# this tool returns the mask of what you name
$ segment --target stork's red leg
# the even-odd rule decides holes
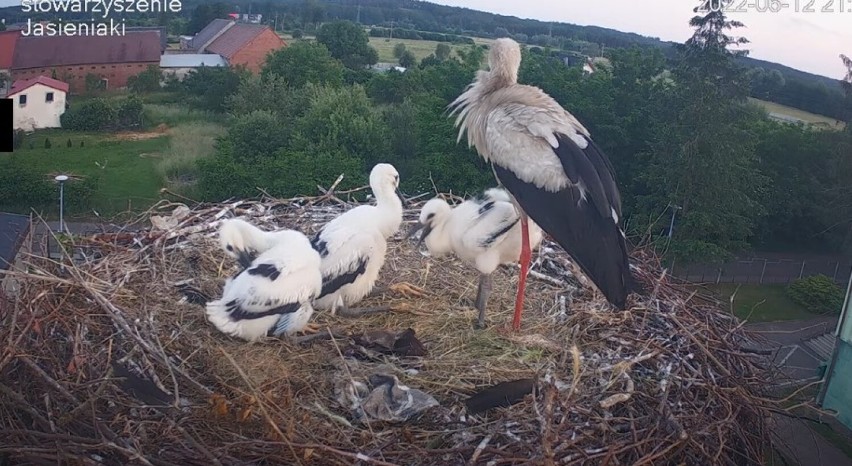
[[[514,315],[513,320],[513,329],[517,331],[520,327],[520,321],[524,303],[525,285],[531,259],[531,252],[529,236],[528,221],[527,215],[522,210],[520,213],[521,217],[522,243],[520,258],[520,274]]]

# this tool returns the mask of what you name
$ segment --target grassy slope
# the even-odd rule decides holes
[[[784,285],[753,285],[745,284],[741,285],[722,284],[707,286],[721,300],[725,303],[729,303],[731,297],[735,292],[733,307],[734,314],[738,317],[753,323],[758,322],[808,319],[817,317],[789,299],[786,294]]]
[[[145,139],[129,139],[126,134],[76,132],[58,129],[42,130],[28,136],[22,148],[15,152],[16,157],[26,157],[31,166],[46,177],[60,172],[84,176],[99,176],[98,191],[94,194],[90,207],[107,217],[131,208],[136,211],[146,209],[160,198],[159,189],[166,187],[181,194],[192,194],[192,181],[197,177],[196,160],[213,154],[215,138],[224,132],[220,119],[204,112],[193,111],[179,105],[165,104],[146,104],[146,119],[152,128],[164,122],[170,128],[164,133],[137,134],[144,137],[155,136]],[[51,149],[43,148],[46,137],[51,140]],[[49,218],[57,212],[44,212]],[[0,153],[0,160],[11,155]],[[72,147],[67,147],[67,139],[72,140]],[[80,216],[90,216],[91,212],[87,211]]]
[[[814,114],[801,110],[772,102],[760,100],[753,98],[749,98],[750,101],[762,106],[769,112],[785,115],[803,120],[811,124],[824,125],[830,128],[837,129],[843,129],[846,125],[842,122],[838,123],[835,119],[828,117]]]
[[[85,176],[99,176],[98,191],[94,194],[91,207],[103,215],[110,215],[127,209],[129,200],[131,206],[148,206],[157,200],[162,179],[155,169],[152,159],[146,156],[160,152],[168,146],[168,138],[165,134],[155,138],[140,140],[119,140],[112,134],[81,133],[62,130],[43,130],[28,136],[22,148],[15,152],[17,157],[26,157],[33,168],[48,177],[59,172]],[[52,148],[43,148],[46,137],[50,139]],[[69,138],[72,142],[72,148],[66,145]],[[82,140],[85,147],[79,147]],[[31,141],[34,148],[28,148]],[[96,162],[105,167],[100,168]]]

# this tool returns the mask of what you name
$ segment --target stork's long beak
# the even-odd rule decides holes
[[[245,250],[241,249],[237,249],[237,259],[239,264],[245,269],[249,268],[254,260],[253,255],[249,252]]]
[[[407,207],[408,203],[398,186],[394,189],[396,194],[399,198],[403,206],[403,207]]]
[[[417,247],[419,248],[433,229],[431,224],[418,224],[413,230],[410,234],[411,236],[419,230],[422,230],[422,232],[417,243]]]
[[[409,230],[406,236],[406,240],[410,239],[422,229],[423,229],[425,225],[421,223],[418,222],[413,225],[412,226]]]

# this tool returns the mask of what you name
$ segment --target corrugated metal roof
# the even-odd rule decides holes
[[[91,64],[159,62],[160,56],[160,42],[159,33],[155,31],[130,32],[123,36],[23,36],[18,39],[13,58],[12,69],[20,69]]]
[[[236,24],[207,46],[206,50],[210,52],[219,54],[228,60],[248,43],[266,30],[271,29],[267,26],[242,23]]]
[[[28,216],[0,212],[0,270],[7,270],[12,263],[14,263],[14,259],[24,239],[28,233],[30,224],[30,220]]]
[[[234,22],[226,19],[214,19],[193,37],[189,44],[190,48],[198,50],[217,35],[221,31],[230,24]]]
[[[6,31],[0,32],[0,69],[10,69],[11,67],[16,43],[20,35],[20,30],[13,30],[11,31]]]
[[[206,66],[227,66],[226,60],[218,54],[167,54],[161,56],[160,63],[160,68],[182,68]]]
[[[36,84],[41,84],[67,93],[69,89],[69,84],[46,76],[38,76],[38,77],[22,80],[18,80],[14,82],[7,96],[11,96],[20,92]]]

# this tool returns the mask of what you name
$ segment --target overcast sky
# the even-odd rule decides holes
[[[838,79],[842,78],[845,72],[839,57],[840,52],[852,56],[852,0],[813,0],[814,12],[796,12],[796,4],[805,5],[811,0],[781,0],[791,5],[778,13],[750,11],[746,13],[732,13],[728,16],[745,23],[746,27],[742,32],[752,43],[748,45],[752,57],[777,62],[799,69]],[[507,15],[550,21],[599,26],[656,37],[666,40],[682,42],[692,34],[687,22],[693,15],[691,10],[698,0],[650,0],[643,2],[632,0],[611,0],[601,1],[579,0],[532,0],[510,1],[486,0],[431,0],[441,4],[460,6]],[[0,6],[20,5],[20,0],[0,0]],[[835,12],[820,12],[821,8],[828,4],[834,5]],[[836,11],[841,2],[848,11]],[[763,0],[746,2],[750,4],[763,4]]]
[[[852,57],[852,0],[845,0],[844,5],[849,11],[837,12],[840,0],[834,1],[835,12],[820,12],[821,8],[833,0],[815,0],[813,6],[814,12],[795,12],[797,0],[783,0],[791,6],[777,13],[750,11],[746,13],[732,13],[727,16],[745,23],[741,34],[751,41],[748,48],[752,57],[780,63],[802,70],[838,79],[846,74],[839,56],[840,52]],[[549,21],[598,26],[655,37],[665,40],[683,42],[693,34],[687,22],[694,14],[691,9],[698,3],[692,0],[652,0],[641,2],[634,0],[533,0],[511,1],[483,0],[430,0],[437,3],[471,8],[506,15]],[[799,0],[800,5],[805,6],[811,0]],[[763,4],[762,0],[750,3]]]

